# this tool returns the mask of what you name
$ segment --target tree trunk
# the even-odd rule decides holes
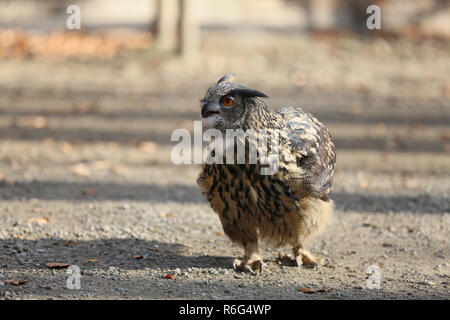
[[[180,46],[180,51],[183,57],[187,57],[190,58],[198,54],[200,43],[200,26],[196,14],[196,10],[197,0],[181,0],[180,25],[181,29]]]
[[[178,25],[179,7],[178,9],[179,0],[158,0],[158,11],[156,27],[156,45],[159,49],[171,51],[175,51],[177,47],[178,31]]]

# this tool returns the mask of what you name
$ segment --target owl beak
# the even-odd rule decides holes
[[[219,114],[219,108],[215,107],[205,103],[202,106],[201,112],[202,118],[206,118],[214,114]]]

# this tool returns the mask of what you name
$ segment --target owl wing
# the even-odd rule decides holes
[[[292,173],[294,178],[290,185],[305,186],[305,181],[315,197],[328,201],[331,189],[336,157],[335,152],[335,147],[330,134],[325,126],[310,114],[296,108],[290,107],[286,107],[277,111],[283,118],[285,122],[284,131],[291,154],[295,157],[296,162],[296,166]]]

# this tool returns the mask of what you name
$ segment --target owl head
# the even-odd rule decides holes
[[[257,98],[268,98],[265,94],[256,90],[251,89],[241,84],[230,82],[234,75],[226,75],[208,89],[205,96],[201,101],[201,112],[204,131],[205,130],[213,128],[223,131],[227,129],[236,129],[243,128],[247,118],[253,112],[261,105],[261,101]]]

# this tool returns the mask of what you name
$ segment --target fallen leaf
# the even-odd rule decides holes
[[[28,220],[28,223],[33,224],[31,223],[45,224],[49,223],[49,218],[47,217],[44,217],[40,218],[32,218]]]
[[[96,195],[98,194],[98,190],[96,189],[84,189],[82,192],[83,195]]]
[[[304,287],[301,287],[297,290],[300,292],[308,294],[317,293],[321,293],[328,292],[334,289],[332,288],[328,288],[318,289],[316,290]]]
[[[139,259],[143,259],[144,257],[141,255],[133,255],[133,259],[137,259],[135,260]]]
[[[17,286],[24,284],[28,281],[25,280],[1,280],[5,283],[10,284]]]
[[[101,261],[97,259],[88,259],[87,261],[91,263],[95,263]]]
[[[68,241],[68,242],[63,245],[65,246],[74,245],[78,245],[79,242],[77,241]]]
[[[59,269],[66,268],[70,266],[70,264],[64,263],[60,263],[56,262],[54,263],[46,263],[46,265],[48,268],[55,269]]]
[[[172,274],[168,274],[163,277],[166,279],[175,280],[176,278],[176,276]]]

